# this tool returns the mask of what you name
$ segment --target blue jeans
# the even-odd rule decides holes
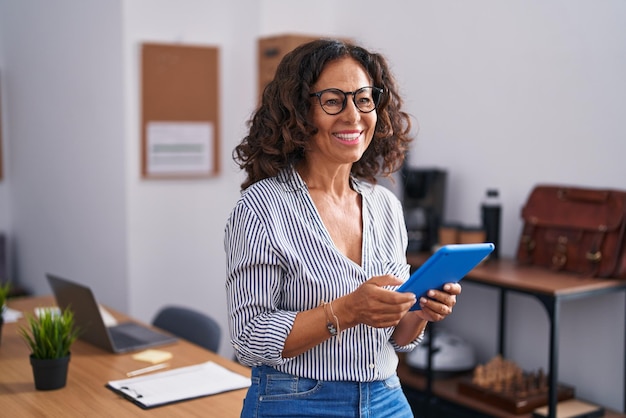
[[[413,414],[407,400],[402,391],[398,377],[395,375],[383,381],[365,382],[322,381],[298,377],[280,372],[268,366],[259,366],[252,369],[252,384],[247,393],[241,415],[242,418],[262,418],[277,417],[300,418],[339,417],[362,418],[412,418]]]

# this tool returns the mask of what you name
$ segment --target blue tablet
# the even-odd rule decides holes
[[[494,250],[495,246],[493,243],[480,243],[476,244],[454,244],[442,246],[420,267],[411,275],[409,279],[398,288],[397,291],[414,293],[418,299],[426,294],[427,290],[434,289],[441,290],[446,283],[454,283],[458,282],[469,272],[489,255]],[[419,301],[409,310],[417,310],[421,309]]]

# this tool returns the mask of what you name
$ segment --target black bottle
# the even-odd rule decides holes
[[[499,193],[497,189],[488,189],[486,193],[486,197],[481,206],[482,225],[485,232],[486,242],[494,243],[495,247],[494,251],[491,253],[490,258],[497,259],[499,258],[499,254],[501,215],[501,206],[499,197]]]

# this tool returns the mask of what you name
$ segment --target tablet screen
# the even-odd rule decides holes
[[[426,294],[429,289],[442,289],[444,284],[449,283],[455,283],[459,281],[477,265],[482,261],[493,251],[495,247],[493,243],[480,243],[478,244],[454,244],[442,246],[420,267],[412,274],[408,280],[396,290],[400,292],[410,292],[415,294],[418,299]],[[421,309],[418,301],[410,310],[417,310]]]

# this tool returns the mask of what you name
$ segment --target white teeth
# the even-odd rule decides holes
[[[358,133],[354,133],[352,134],[335,134],[336,137],[342,140],[347,141],[353,141],[359,138],[360,134]]]

